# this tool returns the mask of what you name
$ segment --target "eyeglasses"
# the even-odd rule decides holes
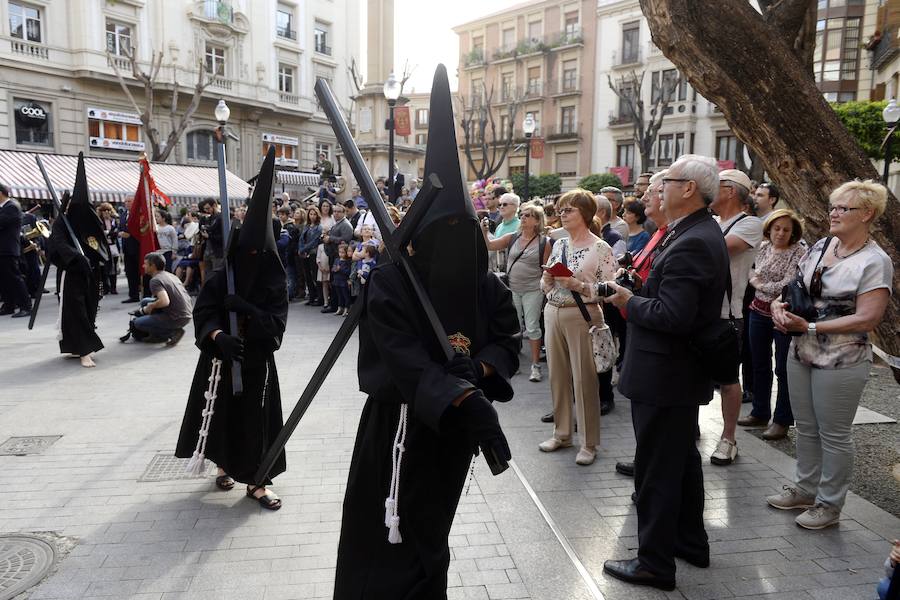
[[[839,215],[843,215],[850,211],[855,210],[862,208],[863,207],[853,207],[838,205],[830,205],[829,208],[829,214],[835,212]]]
[[[686,182],[691,181],[693,180],[682,178],[663,178],[662,181],[663,185],[674,182]]]
[[[520,218],[526,218],[524,217],[534,218],[534,215],[531,213],[522,213],[520,216]]]
[[[572,207],[564,207],[558,209],[558,213],[563,214],[568,214],[577,210],[576,208]]]
[[[500,207],[504,207],[511,206],[513,205],[510,203],[498,203],[499,208]]]

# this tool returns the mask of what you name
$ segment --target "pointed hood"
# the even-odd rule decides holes
[[[268,287],[273,279],[280,280],[280,285],[284,285],[285,272],[279,256],[273,230],[272,203],[272,189],[274,177],[275,155],[274,147],[270,147],[262,164],[245,217],[239,228],[233,230],[229,253],[229,260],[234,268],[237,292],[248,301],[255,288]]]
[[[94,264],[106,264],[110,259],[108,244],[101,221],[89,201],[89,192],[84,162],[83,152],[79,152],[74,188],[69,200],[64,207],[65,212],[72,227],[81,244],[86,256]]]

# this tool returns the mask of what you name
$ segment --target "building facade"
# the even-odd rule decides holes
[[[201,69],[210,83],[168,162],[214,165],[214,106],[223,98],[231,109],[229,128],[239,139],[227,141],[228,168],[246,180],[256,174],[263,155],[271,144],[276,147],[280,170],[286,173],[311,170],[322,151],[334,162],[336,146],[332,131],[313,94],[316,77],[328,78],[342,107],[349,109],[351,88],[346,66],[360,54],[359,12],[351,0],[77,0],[0,0],[0,57],[4,64],[0,81],[0,148],[73,154],[81,151],[96,157],[133,158],[150,149],[135,107],[121,88],[115,69],[122,73],[139,109],[147,104],[144,86],[133,77],[127,55],[132,51],[145,71],[155,51],[164,54],[152,100],[153,124],[164,141],[177,120],[189,104]],[[173,109],[173,89],[180,91]]]
[[[533,144],[543,149],[543,157],[532,157],[530,168],[532,174],[557,173],[561,175],[564,189],[573,187],[579,178],[591,173],[591,151],[595,133],[592,123],[595,88],[595,60],[597,40],[595,11],[596,3],[585,0],[535,0],[466,23],[453,28],[459,37],[460,52],[457,121],[477,121],[480,113],[494,123],[485,136],[490,148],[502,143],[511,130],[514,141],[500,169],[495,176],[505,177],[525,170],[525,138],[521,128],[526,114],[530,112],[536,123]],[[484,159],[478,127],[470,125],[471,153],[476,164]],[[477,176],[464,154],[465,132],[460,124],[457,135],[468,180]]]

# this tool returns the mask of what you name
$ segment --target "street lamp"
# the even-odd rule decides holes
[[[523,129],[526,139],[526,156],[525,167],[524,190],[522,201],[526,202],[530,200],[529,191],[530,167],[531,141],[532,136],[536,128],[536,123],[533,117],[533,114],[529,112],[525,116],[523,123]]]
[[[400,84],[392,71],[383,85],[383,92],[389,107],[389,115],[384,127],[389,131],[389,155],[388,159],[389,163],[388,178],[388,198],[392,203],[394,200],[394,135],[395,130],[394,113],[395,104],[400,95]]]
[[[892,98],[882,112],[883,119],[888,130],[883,144],[885,153],[885,161],[883,173],[883,184],[888,187],[888,182],[890,166],[893,158],[892,153],[892,138],[898,122],[900,119],[900,106],[898,106],[896,100]]]

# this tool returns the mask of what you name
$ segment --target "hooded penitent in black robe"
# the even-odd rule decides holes
[[[60,301],[58,320],[60,353],[85,356],[105,347],[95,331],[95,324],[100,294],[98,275],[109,259],[108,248],[102,224],[88,201],[87,181],[82,154],[80,152],[74,188],[70,198],[65,194],[62,206],[82,251],[78,250],[61,216],[56,219],[52,227],[48,247],[49,260],[57,267],[57,286]]]
[[[285,272],[279,258],[271,225],[271,186],[274,173],[274,151],[270,151],[264,162],[243,224],[233,229],[229,240],[228,259],[234,270],[236,295],[254,307],[252,314],[238,314],[238,335],[244,342],[244,359],[241,365],[243,392],[239,397],[232,393],[231,361],[223,360],[214,408],[206,443],[205,456],[237,481],[251,485],[264,455],[283,425],[280,392],[274,353],[280,346],[286,325],[288,306]],[[191,458],[197,447],[213,358],[222,359],[219,348],[209,335],[218,329],[230,334],[228,314],[224,304],[227,293],[225,269],[213,273],[201,290],[193,310],[196,344],[201,349],[176,449],[176,457]],[[272,478],[286,470],[285,455],[282,451],[270,472]]]
[[[368,397],[362,412],[345,495],[335,583],[334,600],[432,600],[446,598],[447,574],[450,557],[448,536],[468,470],[477,447],[467,426],[465,412],[451,403],[475,387],[470,381],[454,376],[444,368],[447,361],[401,266],[387,263],[372,270],[362,299],[366,306],[360,321],[359,384]],[[413,236],[413,265],[455,350],[495,369],[492,375],[477,380],[477,387],[492,401],[509,401],[514,394],[508,380],[518,367],[518,321],[509,290],[487,270],[486,247],[460,177],[445,70],[440,66],[433,86],[426,173],[438,173],[444,187]],[[389,543],[385,511],[394,467],[392,453],[403,403],[408,406],[407,426],[397,491],[400,543]]]

